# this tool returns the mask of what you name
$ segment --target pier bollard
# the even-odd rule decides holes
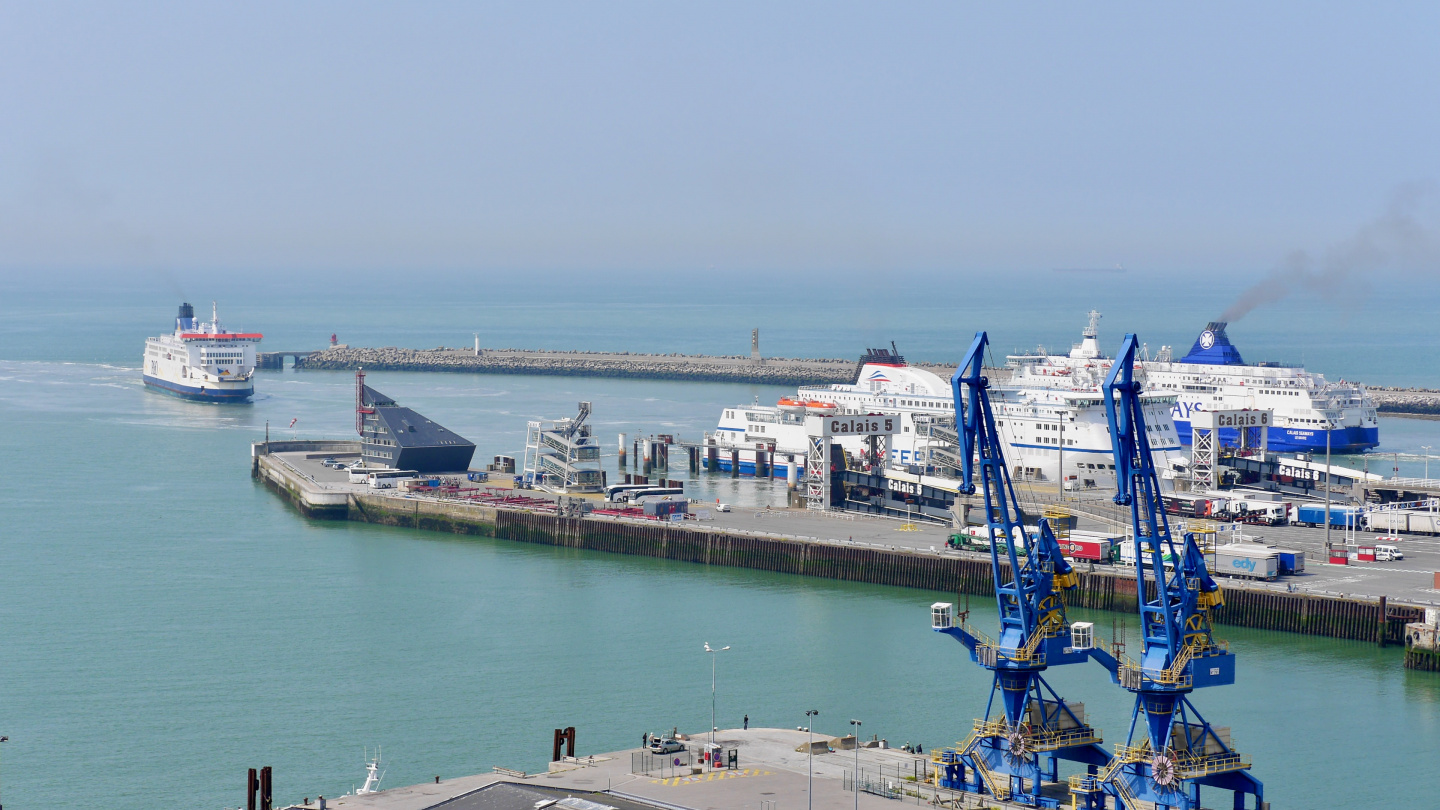
[[[719,472],[718,459],[718,448],[713,445],[711,445],[706,448],[708,472]]]
[[[686,448],[689,472],[693,474],[698,474],[700,470],[699,455],[698,448],[692,446]]]
[[[740,455],[738,450],[731,450],[731,478],[738,478],[740,474]]]
[[[619,468],[623,473],[627,460],[627,437],[625,433],[620,433],[618,440],[618,448]]]

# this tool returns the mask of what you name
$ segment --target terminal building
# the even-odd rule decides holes
[[[356,372],[356,428],[361,437],[363,463],[367,466],[409,470],[425,474],[467,471],[475,450],[475,444],[409,408],[403,407],[387,396],[364,384],[364,372]]]

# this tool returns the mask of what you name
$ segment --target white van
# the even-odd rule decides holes
[[[1381,545],[1377,544],[1374,548],[1376,561],[1385,561],[1404,560],[1403,552],[1396,546],[1392,545]]]

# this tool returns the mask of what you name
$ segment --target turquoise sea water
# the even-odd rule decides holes
[[[248,443],[297,419],[296,436],[346,435],[352,428],[350,375],[320,372],[263,374],[254,405],[232,408],[194,405],[143,390],[136,367],[141,343],[173,316],[170,297],[79,289],[67,294],[8,295],[0,305],[0,446],[8,472],[0,481],[0,735],[0,795],[13,806],[236,807],[245,767],[275,766],[278,800],[344,793],[362,780],[362,748],[384,745],[391,786],[505,766],[535,769],[548,757],[550,729],[574,724],[584,752],[630,747],[645,730],[708,723],[706,641],[734,646],[720,661],[719,722],[795,726],[807,708],[821,708],[819,729],[839,733],[850,716],[893,741],[941,745],[962,737],[989,684],[956,644],[929,631],[927,605],[942,595],[347,524],[309,523],[248,478]],[[464,291],[436,304],[420,293],[330,298],[322,307],[283,292],[241,289],[221,312],[236,326],[265,331],[271,348],[305,348],[338,331],[351,342],[378,345],[464,345],[475,330],[488,345],[745,352],[756,312],[773,354],[846,355],[892,334],[911,355],[942,359],[958,351],[948,337],[974,330],[977,311],[1018,346],[1071,339],[1091,302],[1043,300],[1055,323],[1019,311],[957,304],[955,323],[945,321],[943,300],[897,314],[838,309],[833,321],[779,301],[714,305],[619,295],[591,312]],[[1276,806],[1327,807],[1342,793],[1347,807],[1425,807],[1433,791],[1416,773],[1440,740],[1440,677],[1402,671],[1397,649],[1226,628],[1241,661],[1241,686],[1199,692],[1195,701],[1214,723],[1231,725]],[[666,427],[695,436],[727,403],[779,396],[775,388],[554,378],[375,374],[373,385],[478,442],[480,455],[517,450],[525,419],[565,414],[579,398],[593,400],[602,433]],[[1131,704],[1096,668],[1052,673],[1060,693],[1083,700],[1111,742],[1122,740]],[[1437,423],[1386,419],[1381,440],[1418,469],[1420,445],[1436,445]],[[1404,345],[1355,366],[1399,382],[1416,364],[1389,360]],[[1169,300],[1174,342],[1193,339],[1190,323],[1208,316]],[[1353,352],[1333,342],[1303,348],[1310,366]],[[1302,350],[1276,333],[1252,342],[1285,357]],[[1126,309],[1117,301],[1104,323],[1117,344]],[[709,485],[733,500],[735,483],[719,478]],[[1389,792],[1357,791],[1357,780]]]

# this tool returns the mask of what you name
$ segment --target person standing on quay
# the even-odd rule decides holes
[[[746,714],[743,719],[743,726],[744,730],[748,730],[748,714]]]

